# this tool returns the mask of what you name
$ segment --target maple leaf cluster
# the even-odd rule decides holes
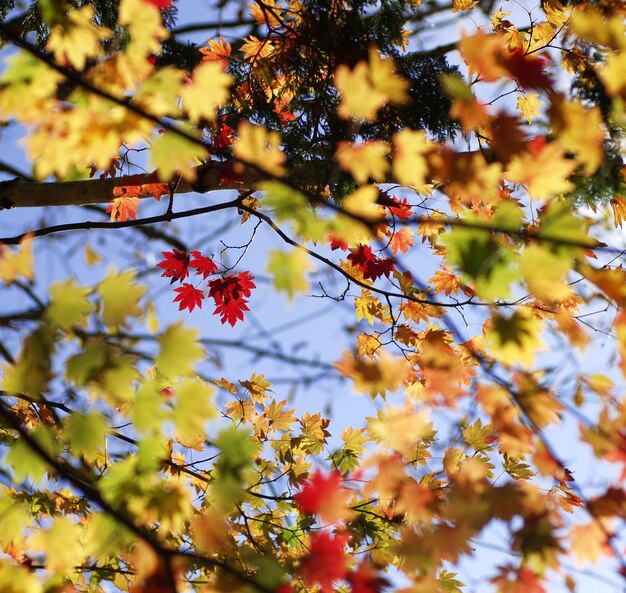
[[[179,282],[183,284],[173,290],[177,293],[173,302],[179,302],[179,310],[188,309],[190,313],[197,307],[202,309],[202,303],[205,297],[204,292],[190,283],[183,281],[189,277],[190,269],[195,270],[195,277],[199,276],[204,280],[218,272],[218,267],[212,259],[202,255],[200,251],[194,250],[188,253],[176,249],[170,252],[162,252],[164,259],[156,265],[163,270],[162,277],[170,278],[170,283]],[[249,310],[247,305],[252,289],[256,287],[253,281],[254,277],[245,271],[234,274],[226,274],[208,281],[208,296],[214,299],[215,306],[214,315],[220,315],[221,324],[228,322],[231,326],[244,319],[244,312]]]
[[[334,534],[323,532],[312,535],[308,554],[300,561],[300,572],[307,586],[318,585],[323,593],[334,592],[333,583],[345,579],[350,585],[352,593],[379,593],[382,587],[390,584],[380,576],[375,568],[366,562],[361,562],[354,570],[349,570],[349,558],[345,550],[350,538],[347,533],[341,531]],[[302,513],[309,515],[317,515],[321,521],[332,523],[344,520],[349,521],[355,517],[355,513],[348,503],[353,493],[344,486],[345,479],[338,470],[334,470],[325,474],[318,469],[303,485],[302,489],[294,498],[297,506]]]
[[[371,248],[367,245],[360,245],[351,249],[347,259],[351,261],[353,265],[360,269],[365,279],[376,280],[384,275],[388,277],[395,269],[394,259],[390,257],[386,258],[382,258],[375,256]]]
[[[130,219],[135,221],[141,198],[150,197],[160,200],[161,196],[169,193],[170,189],[167,183],[149,183],[147,184],[133,185],[116,187],[113,191],[114,198],[107,204],[106,212],[111,214],[111,222],[125,222]]]
[[[352,593],[380,593],[381,589],[389,585],[388,581],[379,575],[375,568],[365,561],[361,562],[355,569],[349,571],[349,557],[346,552],[346,547],[351,537],[346,533],[331,534],[326,532],[322,532],[312,535],[308,554],[301,559],[299,571],[308,587],[319,586],[321,593],[330,593],[334,591],[333,583],[344,580],[348,582]]]

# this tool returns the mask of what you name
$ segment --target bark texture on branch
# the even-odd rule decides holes
[[[119,187],[129,187],[162,182],[156,172],[103,179],[91,179],[78,181],[34,182],[14,180],[0,182],[0,209],[27,207],[72,206],[107,203],[114,198],[114,188]],[[234,173],[232,162],[215,162],[196,167],[197,180],[192,183],[183,179],[171,180],[171,187],[177,195],[194,192],[203,193],[220,190],[242,190],[249,189],[264,177],[252,169],[247,169],[241,174]]]

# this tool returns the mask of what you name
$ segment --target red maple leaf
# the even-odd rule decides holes
[[[190,265],[190,259],[189,255],[182,251],[175,249],[170,252],[161,252],[165,259],[158,263],[157,267],[163,269],[162,277],[170,277],[171,279],[170,284],[176,281],[183,281],[189,274],[188,266]]]
[[[348,258],[352,263],[360,269],[365,279],[375,280],[383,276],[389,277],[390,273],[395,270],[393,258],[377,258],[373,253],[370,247],[366,245],[359,245],[358,247],[352,248]]]
[[[344,251],[348,249],[348,243],[342,239],[338,238],[331,234],[329,234],[327,239],[330,243],[331,250],[340,249]]]
[[[221,121],[216,126],[215,130],[212,134],[211,141],[215,150],[221,151],[225,149],[233,143],[235,139],[234,136],[234,129],[225,123],[225,117],[222,117]]]
[[[394,205],[387,206],[393,216],[399,219],[404,220],[411,218],[413,214],[412,206],[408,202],[407,198],[405,198],[401,201],[396,197],[392,195],[391,200],[393,201]]]
[[[220,320],[222,324],[227,322],[233,326],[239,320],[244,320],[243,312],[250,310],[247,306],[247,299],[250,295],[252,289],[256,287],[253,281],[254,277],[247,272],[241,272],[236,275],[231,275],[214,279],[209,282],[209,295],[215,300],[215,309],[214,314],[219,314],[221,318]]]
[[[146,2],[160,9],[167,9],[171,8],[172,2],[172,0],[143,0]]]
[[[337,536],[324,532],[312,535],[308,554],[301,559],[300,572],[308,588],[319,584],[322,593],[329,593],[333,591],[333,582],[343,579],[347,576],[347,557],[345,553],[345,547],[349,538],[348,534],[337,534]]]
[[[244,311],[250,311],[244,299],[236,300],[231,299],[216,303],[214,314],[219,314],[221,323],[224,324],[227,322],[233,327],[238,321],[244,321]]]
[[[179,302],[179,310],[183,310],[187,307],[191,313],[196,306],[200,308],[202,307],[202,300],[205,296],[201,290],[197,289],[188,283],[185,283],[180,287],[173,290],[178,293],[173,302]]]
[[[201,274],[205,280],[209,276],[217,272],[217,265],[213,261],[213,260],[204,256],[198,251],[190,251],[190,255],[194,258],[189,262],[189,267],[196,269],[196,274]]]
[[[511,75],[523,89],[531,89],[552,88],[552,81],[548,75],[544,72],[547,62],[544,58],[532,56],[528,56],[522,49],[517,48],[505,57],[504,61],[504,65]]]
[[[347,579],[351,586],[352,593],[380,593],[382,588],[389,585],[389,582],[384,578],[378,575],[377,571],[367,563],[363,562],[358,565],[357,569],[350,573],[347,577]]]
[[[548,144],[547,140],[545,136],[538,136],[530,140],[527,144],[527,148],[533,155],[538,156],[541,152]]]
[[[169,195],[170,191],[169,183],[150,183],[141,185],[140,191],[142,196],[152,196],[159,201],[163,195]]]
[[[301,491],[294,497],[296,503],[302,512],[310,515],[318,514],[324,522],[333,522],[339,519],[349,519],[353,513],[352,509],[347,505],[351,495],[350,491],[344,488],[342,475],[337,471],[332,471],[325,475],[318,469],[310,479],[305,482]]]
[[[526,568],[517,568],[510,565],[498,567],[499,571],[498,575],[490,580],[491,583],[498,586],[499,590],[509,593],[547,593],[538,575],[531,570]]]

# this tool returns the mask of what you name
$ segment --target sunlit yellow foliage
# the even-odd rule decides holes
[[[376,181],[384,181],[389,168],[389,164],[386,158],[390,148],[383,142],[368,142],[358,145],[345,142],[340,142],[334,157],[342,168],[350,172],[355,180],[359,183],[364,183],[369,179]]]
[[[427,139],[424,132],[407,130],[404,130],[394,135],[393,144],[394,149],[393,170],[393,174],[395,178],[400,184],[408,186],[417,187],[422,186],[427,180],[427,173],[428,169],[425,154],[433,147],[433,143]]]
[[[517,109],[519,109],[522,116],[526,119],[529,124],[532,123],[534,117],[540,114],[540,107],[544,104],[539,97],[538,93],[527,93],[527,94],[519,96],[517,102]]]
[[[369,394],[373,398],[380,394],[384,399],[387,392],[393,392],[399,388],[409,372],[409,366],[404,358],[389,356],[384,350],[376,360],[357,359],[349,352],[345,352],[342,359],[334,364],[338,371],[353,380],[355,390]]]
[[[342,95],[342,100],[338,109],[339,115],[344,118],[352,117],[369,121],[373,121],[379,109],[389,102],[396,103],[403,103],[407,101],[406,93],[408,85],[407,81],[395,73],[393,63],[389,60],[382,59],[378,51],[373,47],[369,53],[369,62],[361,61],[352,70],[344,65],[340,65],[335,72],[335,85]]]
[[[31,280],[34,274],[33,261],[33,246],[31,238],[27,236],[14,251],[5,246],[0,245],[0,280],[6,284],[9,284],[21,278]]]
[[[280,135],[276,132],[268,132],[264,126],[253,125],[248,122],[241,122],[238,129],[238,139],[233,150],[235,155],[242,163],[251,165],[274,176],[283,176],[286,171],[284,167],[285,156],[280,149]]]
[[[521,365],[526,368],[532,364],[538,352],[542,347],[541,333],[542,327],[541,321],[533,317],[532,313],[527,309],[521,309],[508,317],[496,314],[491,319],[485,336],[490,347],[491,356],[504,364],[511,366]]]
[[[47,49],[55,54],[58,62],[71,64],[78,70],[83,70],[87,58],[99,58],[103,50],[102,41],[111,36],[112,32],[105,28],[94,23],[94,8],[88,4],[79,8],[71,10],[62,24],[57,24],[52,28],[47,44]]]
[[[181,95],[184,107],[191,121],[197,122],[202,118],[209,120],[215,119],[217,108],[225,103],[229,96],[228,89],[232,82],[232,77],[226,73],[218,62],[206,62],[200,64],[194,69],[191,82],[183,87]]]

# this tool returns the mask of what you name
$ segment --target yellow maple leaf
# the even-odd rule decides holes
[[[179,112],[179,99],[180,89],[184,87],[185,73],[171,66],[166,66],[154,72],[150,76],[141,86],[133,100],[138,105],[151,114],[159,117],[172,115]]]
[[[287,293],[289,301],[293,301],[296,294],[309,292],[310,284],[307,278],[307,272],[315,270],[315,266],[311,261],[307,253],[299,248],[288,252],[277,250],[270,251],[267,269],[270,274],[273,278],[275,288],[278,292],[283,291]]]
[[[226,73],[219,62],[205,62],[198,65],[194,70],[192,76],[192,82],[184,87],[181,92],[184,107],[191,121],[198,122],[201,118],[209,120],[215,119],[218,106],[223,106],[229,96],[229,88],[232,83],[232,77]]]
[[[84,528],[78,524],[72,523],[68,517],[56,517],[52,523],[49,529],[36,531],[32,539],[32,544],[35,549],[40,548],[46,553],[46,568],[53,573],[64,574],[77,564],[80,564],[87,555],[87,551],[83,542]]]
[[[250,10],[250,14],[254,20],[261,25],[267,25],[271,28],[277,28],[282,24],[278,17],[282,12],[281,8],[276,6],[275,0],[263,0],[263,2],[248,2],[248,6]]]
[[[402,185],[412,187],[423,186],[426,182],[428,170],[425,155],[434,147],[434,143],[427,139],[426,135],[423,131],[402,130],[394,135],[393,139],[394,157],[392,163],[394,178]]]
[[[558,95],[552,98],[552,105],[550,111],[551,122],[558,142],[564,151],[574,151],[578,160],[585,165],[585,173],[591,175],[597,170],[604,158],[603,143],[606,136],[602,115],[598,106],[588,109],[579,101],[562,101]]]
[[[239,124],[238,131],[238,138],[233,148],[234,156],[245,164],[250,164],[274,176],[284,176],[286,172],[284,165],[285,156],[280,147],[281,140],[278,132],[268,132],[264,126],[257,126],[245,121]]]
[[[151,160],[154,166],[158,170],[160,179],[165,180],[172,179],[175,174],[179,174],[188,181],[194,181],[196,177],[196,168],[208,155],[207,150],[197,143],[170,131],[166,131],[152,142],[151,151]]]
[[[358,335],[356,341],[356,348],[360,357],[366,357],[373,358],[381,347],[380,341],[376,335],[373,335],[364,333]]]
[[[68,62],[78,70],[83,70],[87,59],[99,57],[103,50],[101,42],[113,34],[108,28],[98,25],[94,21],[94,7],[90,5],[85,5],[80,8],[69,11],[65,19],[60,23],[52,27],[47,44],[47,49],[55,54],[58,62],[63,64]]]
[[[52,326],[65,330],[75,327],[84,327],[88,321],[88,317],[94,308],[93,304],[87,299],[92,289],[75,284],[75,280],[71,278],[66,281],[53,283],[50,288],[50,302],[46,310],[45,317]]]
[[[375,318],[382,320],[388,315],[386,307],[382,305],[382,304],[378,298],[372,295],[371,291],[362,288],[361,296],[354,299],[354,303],[356,311],[357,321],[364,319],[372,326]]]
[[[524,249],[520,259],[520,273],[526,282],[531,293],[546,302],[558,301],[567,298],[573,290],[565,282],[566,275],[572,268],[572,263],[568,253],[559,254],[550,250],[549,246],[537,244],[531,244]]]
[[[497,34],[489,34],[479,31],[476,35],[470,36],[463,36],[457,45],[457,47],[464,61],[468,67],[470,76],[479,75],[482,81],[494,81],[507,75],[507,71],[501,62],[500,58],[505,50],[506,46],[506,42],[505,37]]]
[[[352,70],[344,64],[339,65],[335,73],[335,85],[341,94],[342,98],[337,111],[340,116],[346,119],[352,117],[369,121],[374,121],[378,110],[389,102],[400,104],[407,101],[408,81],[395,73],[395,67],[392,60],[382,59],[379,53],[375,48],[371,48],[369,54],[369,62],[361,61]]]
[[[401,324],[396,326],[394,333],[394,338],[398,341],[410,347],[415,347],[418,341],[418,337],[417,333],[406,324]]]
[[[384,398],[387,391],[396,391],[408,375],[410,368],[408,362],[402,357],[392,357],[383,350],[378,360],[367,360],[355,358],[353,354],[348,351],[345,352],[343,358],[335,363],[335,367],[339,372],[353,380],[355,390],[360,392],[367,393],[373,398],[380,394]]]
[[[413,405],[407,403],[402,407],[388,405],[383,410],[379,410],[376,417],[367,417],[369,434],[383,447],[390,449],[406,456],[412,458],[420,440],[433,436],[433,425],[429,418],[429,413],[427,408],[416,409]]]
[[[44,586],[39,577],[30,568],[14,563],[14,560],[2,559],[0,562],[0,589],[5,593],[44,593]]]
[[[125,48],[125,53],[134,65],[140,64],[147,61],[150,56],[159,54],[161,50],[161,41],[169,36],[169,32],[164,26],[161,11],[155,4],[141,0],[120,0],[118,21],[128,32],[130,36],[130,42]]]
[[[177,401],[173,407],[173,419],[177,434],[179,438],[192,441],[199,436],[204,437],[206,433],[205,425],[208,420],[217,416],[217,411],[212,402],[213,389],[199,377],[183,379],[180,383],[174,386],[174,393]]]
[[[244,54],[244,59],[247,61],[253,61],[259,59],[266,58],[274,52],[274,47],[273,43],[266,39],[262,40],[253,35],[250,35],[244,39],[245,43],[243,43],[240,49]]]
[[[569,177],[576,167],[576,161],[565,158],[563,148],[557,143],[549,143],[542,147],[532,149],[516,155],[512,158],[507,171],[504,172],[504,177],[511,181],[525,185],[532,197],[545,199],[569,191],[573,188],[573,184],[569,181]]]
[[[626,306],[626,272],[621,265],[614,268],[605,267],[603,268],[595,268],[585,263],[580,266],[580,273],[590,282],[594,284],[610,299],[621,307]]]
[[[0,280],[6,284],[10,284],[21,277],[31,281],[34,276],[32,242],[32,236],[26,236],[20,243],[16,251],[12,251],[7,247],[0,244]]]
[[[251,400],[256,403],[262,403],[268,395],[267,393],[272,385],[272,383],[266,379],[264,374],[259,374],[253,373],[249,380],[239,381],[239,384],[243,387],[248,390]]]
[[[386,101],[396,104],[402,104],[407,103],[409,99],[407,93],[409,86],[409,82],[401,76],[396,73],[393,60],[389,59],[383,59],[376,48],[370,48],[369,55],[370,78],[375,90],[382,93],[385,97]]]
[[[382,213],[380,208],[377,203],[379,191],[377,187],[372,185],[368,185],[360,187],[354,192],[343,199],[341,206],[344,211],[360,218],[366,221],[375,221],[382,218]]]
[[[196,362],[206,356],[205,349],[199,344],[197,328],[188,328],[181,323],[176,323],[166,328],[158,338],[160,349],[155,364],[160,376],[164,377],[169,380],[173,380],[178,377],[193,374]]]
[[[386,96],[374,88],[369,77],[369,68],[367,62],[361,61],[352,70],[342,63],[335,72],[335,84],[342,97],[337,112],[343,118],[347,119],[351,117],[368,121],[374,121],[378,110],[386,104]]]
[[[571,9],[559,0],[548,0],[541,4],[547,19],[550,24],[557,28],[563,27],[570,19],[570,11]]]
[[[522,116],[527,120],[529,124],[532,123],[534,117],[540,114],[540,106],[544,104],[540,99],[538,93],[531,92],[519,96],[517,102],[516,106]]]
[[[553,41],[555,34],[555,26],[549,22],[542,23],[536,23],[532,28],[527,37],[527,51],[535,51],[543,48],[548,45]]]
[[[541,320],[537,319],[526,309],[520,309],[508,318],[498,314],[494,314],[487,324],[485,335],[488,344],[491,348],[491,355],[501,363],[512,366],[519,365],[526,367],[531,365],[536,355],[542,348],[540,333],[542,328]]]
[[[507,18],[511,13],[511,11],[504,11],[500,8],[491,14],[490,17],[491,24],[494,31],[497,31],[502,29],[506,29],[512,25]]]
[[[21,52],[9,56],[5,59],[0,88],[0,114],[5,118],[12,116],[31,123],[39,118],[42,110],[48,110],[56,101],[55,94],[62,75],[34,56]]]
[[[597,519],[588,524],[576,525],[570,529],[569,535],[570,547],[578,567],[590,564],[597,564],[601,556],[614,556],[607,535],[610,531],[607,526],[603,527],[598,524]]]
[[[84,252],[84,256],[86,264],[91,267],[103,261],[102,257],[97,253],[89,243],[86,243]]]
[[[230,532],[228,525],[223,515],[214,508],[203,508],[191,521],[191,531],[195,546],[202,552],[206,554],[228,554],[231,548],[234,543],[234,539]]]
[[[429,328],[418,336],[417,353],[410,358],[414,368],[420,368],[420,387],[415,383],[413,394],[419,399],[434,403],[443,401],[444,405],[455,407],[457,399],[465,394],[465,386],[469,385],[475,375],[474,367],[477,363],[474,358],[463,355],[463,351],[453,347],[451,336],[446,332],[434,326]]]
[[[475,206],[480,207],[500,200],[500,186],[502,178],[502,164],[497,162],[488,163],[484,155],[478,152],[459,154],[446,150],[437,154],[431,161],[434,169],[438,169],[435,175],[438,178],[447,180],[442,190],[451,198],[460,200],[461,204],[470,207]]]
[[[606,59],[605,63],[601,68],[599,72],[599,76],[603,83],[608,94],[612,96],[618,95],[626,89],[626,51],[622,51],[618,53],[611,53]]]
[[[529,373],[518,373],[514,376],[514,380],[517,385],[517,402],[526,415],[537,428],[542,429],[551,424],[558,423],[561,418],[560,414],[563,409],[563,405],[556,398],[555,394],[540,385],[536,376]]]
[[[360,144],[356,144],[344,141],[339,143],[335,154],[335,158],[339,164],[341,168],[349,172],[358,184],[364,183],[369,179],[376,181],[384,181],[389,167],[389,163],[386,157],[389,152],[389,147],[385,142],[377,141],[371,141]]]
[[[478,0],[453,0],[452,3],[453,6],[452,11],[454,13],[471,10],[478,4]]]
[[[401,312],[406,320],[411,320],[417,323],[424,321],[429,322],[431,317],[438,315],[438,311],[435,307],[414,301],[407,301],[401,305]]]
[[[146,292],[146,287],[135,281],[136,272],[132,269],[119,273],[112,267],[98,287],[97,291],[101,298],[102,310],[102,320],[109,327],[125,326],[127,322],[127,317],[140,315],[142,311],[139,302]]]
[[[619,50],[626,49],[626,39],[624,19],[622,14],[616,13],[607,18],[599,7],[597,8],[590,5],[583,5],[583,9],[578,9],[573,12],[569,24],[571,30],[579,37],[585,40],[604,45],[613,50]]]

